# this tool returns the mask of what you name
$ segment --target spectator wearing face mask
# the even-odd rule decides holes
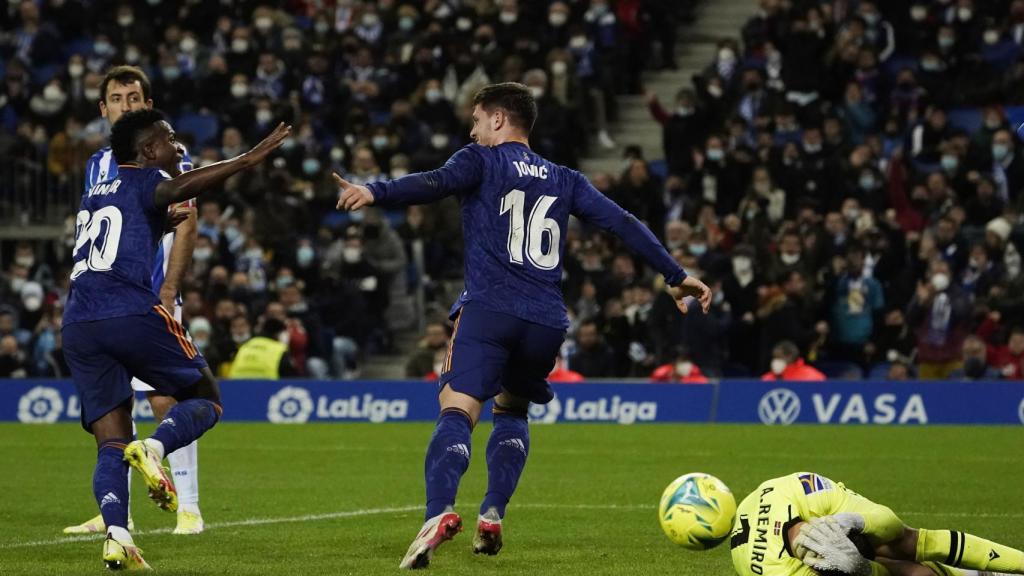
[[[919,283],[907,313],[907,323],[914,328],[918,343],[918,372],[921,379],[942,379],[948,377],[951,372],[961,367],[961,347],[967,334],[970,308],[968,303],[952,280],[949,264],[941,260],[932,261],[928,281]]]
[[[952,371],[948,376],[949,380],[966,380],[970,381],[983,380],[998,380],[1001,376],[1000,371],[994,367],[988,364],[986,343],[981,339],[973,334],[964,339],[962,347],[962,366]]]
[[[729,344],[732,362],[753,370],[758,363],[758,350],[748,344],[758,338],[756,314],[758,306],[758,288],[761,282],[759,271],[754,269],[754,249],[746,244],[734,248],[731,259],[731,273],[724,278],[722,287],[725,300],[730,305],[733,321],[730,331]]]
[[[219,354],[218,348],[212,344],[213,332],[212,325],[208,319],[202,316],[195,316],[188,324],[188,330],[192,342],[207,361],[211,370],[215,373],[219,373],[219,369],[223,359]]]
[[[682,347],[677,349],[672,361],[657,367],[650,375],[650,382],[693,384],[704,384],[708,382],[707,378],[693,361],[688,350]]]
[[[1016,140],[1009,130],[1002,129],[994,133],[992,140],[991,153],[992,161],[991,174],[997,190],[998,197],[1003,200],[1015,197],[1024,186],[1024,158],[1018,149]]]
[[[763,381],[826,381],[825,375],[812,366],[806,364],[804,360],[800,357],[799,350],[792,342],[782,341],[773,348],[770,371],[761,376]]]

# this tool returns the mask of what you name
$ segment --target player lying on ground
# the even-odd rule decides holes
[[[455,194],[461,202],[466,251],[465,262],[466,288],[450,312],[456,324],[439,384],[440,415],[425,458],[426,521],[401,563],[402,568],[426,568],[435,549],[461,530],[461,518],[453,510],[458,487],[471,457],[471,431],[478,421],[483,404],[494,397],[494,426],[486,450],[488,489],[480,508],[474,552],[495,555],[502,546],[501,530],[506,508],[524,469],[530,445],[526,414],[530,402],[548,403],[554,396],[545,378],[550,372],[563,341],[568,322],[561,287],[562,259],[569,215],[613,232],[664,276],[681,311],[686,312],[685,297],[696,297],[705,312],[712,297],[706,285],[686,273],[644,225],[594,188],[580,173],[547,161],[529,149],[528,138],[538,112],[529,89],[518,83],[485,86],[474,98],[472,143],[456,152],[441,169],[365,186],[355,186],[334,175],[342,190],[337,208],[353,211],[372,204],[387,206],[427,203]]]
[[[815,473],[796,473],[764,482],[741,502],[738,508],[731,539],[733,567],[740,576],[811,576],[815,574],[857,576],[980,576],[1002,574],[1024,574],[1024,555],[1021,551],[962,532],[911,528],[903,523],[890,508],[873,502],[837,483]]]
[[[167,172],[181,161],[181,149],[171,128],[160,113],[149,109],[125,113],[112,128],[111,143],[120,170],[117,177],[98,183],[84,197],[78,214],[70,290],[62,328],[65,356],[81,400],[82,426],[95,436],[99,452],[92,485],[107,531],[102,558],[110,569],[148,569],[127,528],[128,465],[139,471],[157,505],[172,512],[178,507],[174,484],[161,465],[164,455],[191,443],[216,424],[221,412],[219,388],[205,361],[189,340],[183,326],[170,315],[152,289],[153,260],[168,217],[168,208],[218,185],[236,172],[259,165],[291,131],[282,124],[259,145],[241,156],[171,178]],[[153,386],[158,395],[170,396],[176,401],[150,438],[133,442],[131,411],[133,392],[129,381],[134,374]]]
[[[176,208],[187,208],[187,218],[176,227],[165,233],[158,243],[153,272],[153,289],[167,310],[171,311],[176,321],[181,322],[182,312],[179,289],[191,258],[196,239],[198,226],[194,199],[190,199]],[[110,68],[100,85],[100,113],[112,126],[125,113],[136,110],[153,108],[150,80],[139,67],[121,65]],[[166,455],[180,500],[174,534],[197,534],[203,531],[204,524],[199,507],[197,444],[193,443]],[[112,149],[108,146],[95,152],[86,163],[84,194],[88,194],[94,184],[118,176],[118,163],[114,161]],[[154,394],[154,388],[134,376],[131,382],[133,390],[146,392],[156,421],[161,421],[174,402],[173,398]],[[80,524],[64,528],[63,532],[69,534],[103,533],[106,529],[102,516],[98,515]],[[192,161],[182,145],[182,161],[169,174],[175,176],[192,168]],[[130,505],[128,527],[133,529]]]

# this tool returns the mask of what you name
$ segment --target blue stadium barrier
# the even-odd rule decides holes
[[[851,382],[836,381],[808,383],[730,380],[704,385],[603,382],[553,385],[557,398],[549,404],[531,406],[531,421],[540,424],[587,422],[627,424],[654,422],[725,422],[782,425],[797,423],[838,424],[988,424],[1019,425],[1024,423],[1024,382],[894,382],[882,380]],[[225,420],[281,423],[433,421],[438,415],[435,384],[424,381],[289,381],[221,381]],[[73,385],[66,380],[0,380],[0,421],[35,423],[74,422],[80,419],[81,406]],[[148,402],[136,402],[136,416],[141,419],[151,418]]]

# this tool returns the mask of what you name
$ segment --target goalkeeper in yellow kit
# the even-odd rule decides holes
[[[917,529],[906,526],[890,508],[873,502],[837,483],[815,473],[796,473],[764,482],[741,502],[738,508],[731,537],[731,551],[734,568],[739,576],[995,576],[1003,574],[1024,574],[1024,552],[958,531]]]

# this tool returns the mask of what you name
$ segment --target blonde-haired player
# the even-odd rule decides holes
[[[741,576],[994,576],[998,574],[1024,574],[1024,552],[965,533],[947,530],[916,529],[905,525],[890,508],[876,503],[819,474],[800,472],[765,481],[744,499],[738,507],[731,538],[733,568]]]

